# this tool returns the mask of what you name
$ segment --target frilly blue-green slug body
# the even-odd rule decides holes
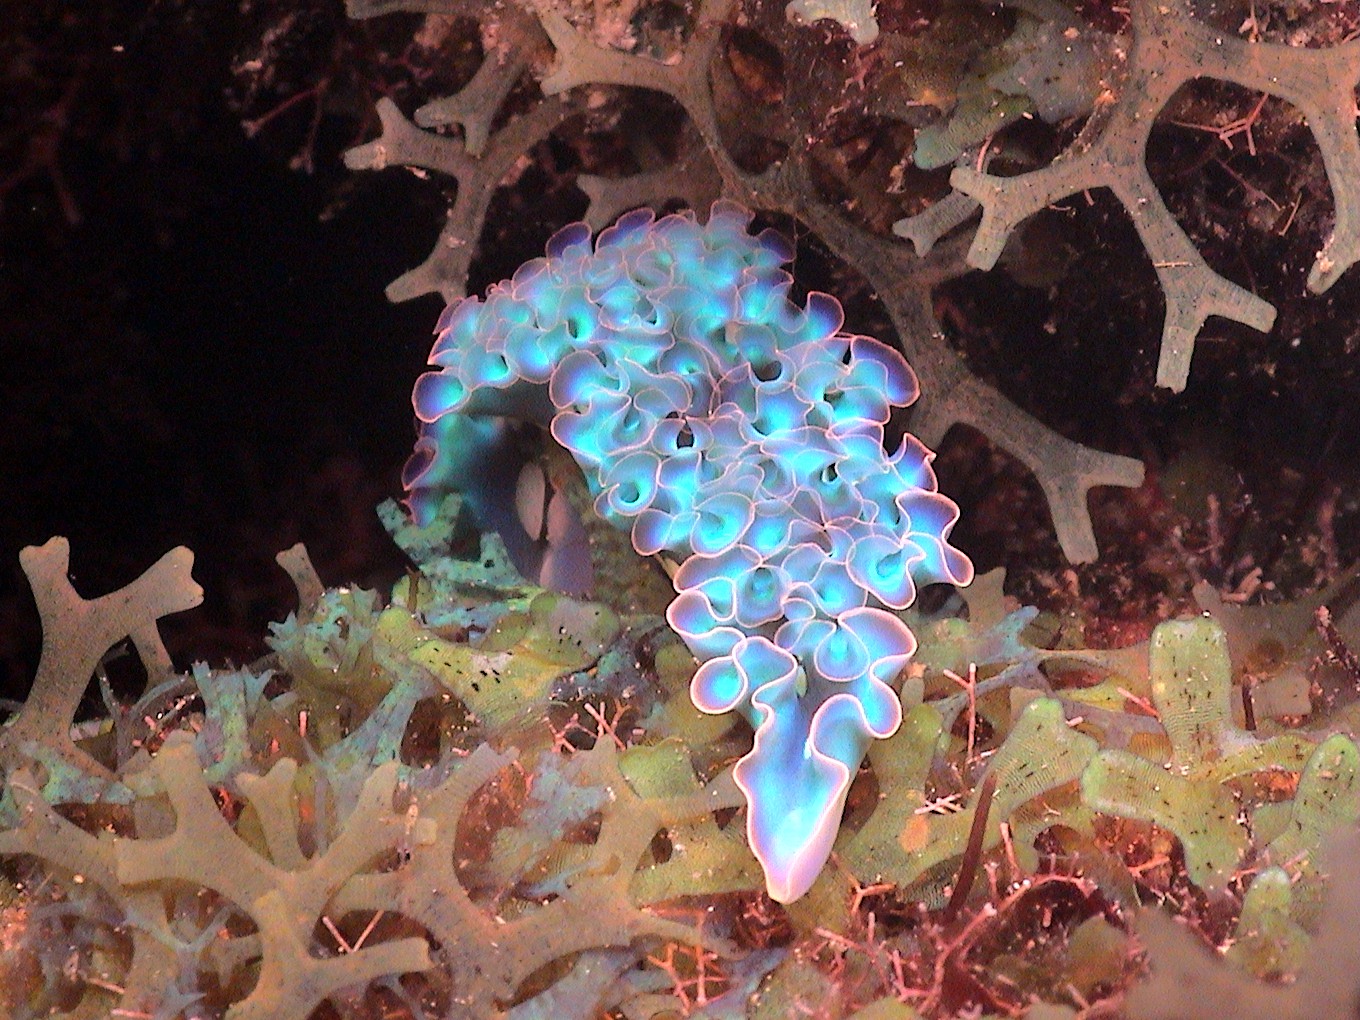
[[[450,305],[439,320],[428,371],[413,389],[420,436],[404,476],[416,520],[428,521],[445,490],[473,491],[508,418],[545,425],[582,467],[603,518],[630,533],[639,554],[669,553],[681,561],[667,618],[702,664],[691,682],[692,701],[704,713],[741,712],[755,729],[754,747],[734,768],[748,805],[747,835],[774,899],[787,903],[806,893],[831,852],[851,780],[872,739],[890,736],[902,720],[901,702],[889,683],[913,655],[916,639],[892,610],[911,605],[919,583],[971,581],[972,563],[947,541],[959,510],[937,490],[929,450],[908,434],[891,456],[884,450],[884,426],[893,407],[911,404],[919,390],[902,355],[873,338],[842,334],[843,312],[837,299],[814,291],[803,309],[789,301],[791,246],[774,230],[750,235],[751,212],[720,201],[702,227],[691,212],[655,219],[647,210],[626,214],[592,244],[585,224],[567,226],[509,280]]]

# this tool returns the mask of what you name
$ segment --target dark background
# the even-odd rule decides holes
[[[368,126],[348,109],[372,100],[351,91],[311,129],[318,104],[297,102],[248,139],[242,121],[299,85],[280,79],[263,95],[248,94],[238,68],[257,49],[265,21],[247,5],[196,0],[192,3],[4,4],[0,19],[0,571],[0,695],[21,697],[36,664],[40,629],[18,558],[20,548],[62,534],[71,539],[73,581],[90,598],[122,586],[176,544],[195,550],[195,576],[207,591],[203,607],[165,622],[166,639],[177,660],[245,661],[264,652],[265,624],[292,608],[291,584],[271,557],[298,540],[305,541],[324,581],[374,583],[396,576],[402,565],[372,513],[381,498],[399,493],[399,470],[413,439],[408,391],[423,362],[440,301],[432,297],[395,307],[382,296],[385,283],[423,258],[438,228],[439,197],[403,170],[357,176],[343,169],[338,153]],[[321,31],[345,23],[339,3],[294,6]],[[310,155],[312,171],[289,165]]]

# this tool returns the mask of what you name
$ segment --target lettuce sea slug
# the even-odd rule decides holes
[[[890,736],[901,722],[901,703],[890,683],[913,654],[916,640],[894,610],[910,606],[920,583],[970,581],[970,560],[947,542],[959,510],[937,490],[929,450],[908,434],[891,455],[883,447],[890,412],[917,397],[916,378],[900,354],[873,338],[843,334],[840,302],[815,291],[802,309],[789,300],[791,245],[775,231],[750,234],[751,212],[720,201],[702,227],[693,214],[630,213],[601,234],[593,247],[585,224],[567,226],[509,280],[449,306],[439,321],[430,365],[413,390],[420,435],[405,475],[412,513],[423,524],[447,489],[486,491],[485,469],[510,420],[529,420],[548,428],[584,470],[600,515],[630,535],[639,554],[668,553],[680,562],[667,619],[701,663],[690,688],[695,706],[706,713],[741,712],[755,729],[754,747],[734,768],[748,805],[747,835],[774,899],[789,902],[806,893],[831,852],[849,785],[872,739]]]

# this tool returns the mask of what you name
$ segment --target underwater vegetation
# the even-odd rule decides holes
[[[898,611],[921,642],[899,688],[902,726],[870,747],[831,859],[803,898],[784,907],[770,899],[738,818],[747,801],[732,774],[751,733],[689,705],[693,659],[663,619],[551,593],[521,579],[496,534],[482,536],[476,557],[450,556],[444,543],[461,506],[455,493],[425,529],[387,503],[383,519],[417,568],[389,594],[323,586],[300,547],[279,556],[298,588],[299,611],[272,628],[270,660],[252,669],[170,668],[156,634],[156,620],[200,601],[187,550],[173,550],[125,589],[85,600],[66,581],[69,550],[60,538],[23,553],[48,638],[32,695],[0,735],[6,777],[0,849],[10,864],[4,903],[3,1009],[9,1016],[235,1017],[951,1016],[1197,1016],[1198,987],[1224,988],[1246,1016],[1331,1016],[1354,995],[1355,840],[1328,841],[1360,820],[1360,752],[1352,738],[1357,680],[1339,673],[1323,702],[1300,668],[1311,655],[1313,603],[1255,610],[1220,605],[1201,618],[1163,622],[1144,644],[1111,651],[1044,647],[1033,609],[1014,608],[991,573],[938,612]],[[140,699],[123,705],[110,693],[100,658],[127,637],[148,678]],[[1288,651],[1244,699],[1229,649],[1255,646],[1264,632]],[[78,726],[73,721],[89,672],[101,677],[105,714]],[[1153,975],[1138,984],[1140,948]]]
[[[26,548],[19,559],[43,622],[43,650],[29,694],[0,728],[0,1015],[138,1018],[825,1018],[1346,1017],[1360,986],[1360,746],[1360,566],[1340,560],[1335,534],[1308,585],[1217,586],[1202,579],[1124,632],[1089,641],[1079,614],[1044,611],[1008,595],[1003,569],[974,572],[929,454],[956,423],[973,426],[1034,473],[1068,561],[1100,555],[1088,489],[1145,499],[1143,463],[1067,439],[1001,391],[946,336],[941,284],[1009,256],[1044,277],[1025,225],[1043,206],[1104,187],[1129,214],[1165,298],[1154,380],[1184,388],[1209,315],[1267,330],[1275,313],[1263,297],[1217,273],[1165,203],[1146,166],[1149,133],[1187,81],[1229,80],[1296,106],[1334,203],[1297,301],[1321,300],[1360,255],[1360,145],[1354,128],[1360,16],[1315,4],[1227,5],[1133,0],[1126,10],[1018,0],[989,22],[968,4],[733,3],[484,4],[457,0],[351,0],[354,18],[409,14],[422,36],[479,36],[482,61],[453,94],[403,112],[391,97],[377,103],[382,135],[348,152],[351,168],[431,170],[456,184],[447,222],[427,262],[392,283],[393,300],[435,292],[449,302],[414,400],[419,425],[405,509],[389,500],[377,512],[410,569],[381,591],[320,577],[300,545],[278,555],[298,608],[270,627],[268,656],[244,666],[174,666],[159,621],[203,602],[189,549],[175,548],[115,592],[77,592],[65,538]],[[492,212],[497,193],[533,191],[535,164],[569,122],[589,122],[614,176],[578,172],[586,221],[533,238],[548,253],[500,271]],[[844,331],[849,300],[802,288],[800,246],[762,225],[772,215],[800,225],[877,295],[888,330],[881,340]],[[864,159],[826,150],[847,103],[886,121]],[[680,127],[661,145],[629,95],[667,96]],[[1004,131],[1038,120],[1055,129],[1059,153],[1048,161]],[[904,183],[933,169],[948,173],[949,191]],[[504,281],[468,298],[472,273]],[[1214,135],[1251,135],[1257,114]]]

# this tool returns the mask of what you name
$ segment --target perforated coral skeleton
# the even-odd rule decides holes
[[[402,301],[435,291],[450,300],[462,295],[495,189],[514,181],[516,160],[586,108],[587,85],[617,85],[665,92],[684,108],[690,121],[678,161],[620,179],[580,174],[578,184],[592,199],[584,219],[599,228],[629,208],[679,198],[700,209],[719,194],[795,217],[817,234],[836,256],[857,269],[882,300],[907,356],[924,385],[913,413],[913,431],[934,448],[956,422],[976,428],[1034,472],[1047,498],[1062,551],[1076,563],[1096,559],[1097,546],[1085,495],[1095,485],[1140,485],[1144,470],[1137,460],[1089,449],[1044,426],[971,371],[948,344],[931,307],[930,288],[965,271],[961,246],[939,246],[925,259],[917,259],[909,246],[874,235],[846,219],[812,187],[806,133],[796,125],[764,117],[729,134],[722,119],[733,86],[722,55],[725,26],[735,12],[735,0],[710,0],[698,6],[688,38],[661,60],[604,46],[549,7],[530,15],[512,3],[491,8],[458,0],[431,0],[410,5],[383,0],[350,0],[350,15],[364,19],[406,7],[468,14],[484,21],[494,45],[477,75],[458,95],[419,107],[412,124],[389,99],[378,102],[382,137],[347,152],[346,163],[355,170],[407,165],[456,178],[457,195],[443,229],[428,258],[389,285],[388,297]],[[540,83],[545,97],[495,131],[488,129],[512,83],[528,70],[541,75],[549,54],[553,59]],[[741,138],[788,148],[788,158],[766,169],[751,171],[736,157],[732,143]],[[464,138],[441,136],[420,128],[453,123],[461,124]]]
[[[1121,84],[1105,106],[1096,110],[1075,142],[1047,167],[1006,179],[961,165],[950,174],[953,187],[982,205],[983,217],[967,256],[970,265],[990,270],[1019,223],[1050,204],[1089,188],[1108,187],[1126,209],[1156,270],[1167,304],[1156,382],[1179,391],[1186,386],[1196,337],[1209,316],[1222,316],[1263,331],[1273,327],[1274,306],[1212,270],[1166,206],[1144,163],[1148,140],[1157,116],[1180,87],[1196,77],[1220,79],[1287,100],[1303,113],[1320,148],[1335,204],[1334,228],[1307,275],[1308,290],[1323,294],[1360,256],[1360,138],[1356,130],[1356,88],[1360,83],[1360,39],[1318,50],[1231,38],[1192,17],[1184,0],[1131,3],[1131,37]]]
[[[690,212],[654,221],[650,211],[632,212],[601,234],[593,250],[585,224],[568,226],[550,241],[547,257],[533,260],[485,295],[452,303],[441,318],[430,360],[438,369],[419,378],[413,398],[422,431],[406,479],[416,519],[429,519],[447,487],[476,488],[465,468],[507,416],[545,425],[584,469],[599,514],[630,533],[636,551],[680,559],[668,620],[703,664],[690,687],[695,705],[710,714],[739,710],[756,729],[754,749],[736,766],[735,777],[748,802],[748,837],[775,900],[795,900],[807,890],[831,851],[849,784],[872,739],[890,736],[901,722],[901,703],[889,683],[914,652],[915,638],[892,610],[912,604],[918,583],[970,581],[972,564],[946,541],[959,512],[937,489],[928,449],[908,434],[891,456],[883,448],[890,410],[916,399],[917,383],[902,356],[874,339],[841,333],[842,309],[833,297],[814,292],[801,310],[789,300],[791,247],[773,230],[750,236],[751,212],[719,202],[702,228]]]
[[[707,0],[696,8],[686,36],[655,51],[592,31],[588,16],[567,17],[549,5],[481,5],[459,0],[350,0],[350,13],[363,19],[403,8],[463,14],[481,20],[489,46],[482,68],[461,92],[416,109],[414,125],[388,99],[379,103],[383,137],[346,155],[354,169],[410,164],[456,178],[458,195],[431,256],[388,288],[395,301],[437,290],[448,299],[461,295],[495,189],[515,183],[514,161],[617,86],[665,92],[689,117],[677,160],[667,165],[640,158],[643,172],[609,179],[582,173],[576,183],[591,198],[585,219],[599,228],[630,207],[681,199],[700,209],[719,192],[754,207],[795,217],[863,278],[884,304],[901,344],[924,386],[911,427],[932,448],[958,423],[978,430],[1034,473],[1048,503],[1061,549],[1073,563],[1094,560],[1099,552],[1085,496],[1095,486],[1139,486],[1144,475],[1140,462],[1075,443],[1036,420],[972,370],[950,346],[931,306],[930,289],[975,267],[992,266],[1010,233],[1035,210],[1063,196],[1106,186],[1118,197],[1135,223],[1168,300],[1156,381],[1175,390],[1185,385],[1196,337],[1208,316],[1221,315],[1264,330],[1274,319],[1272,306],[1213,271],[1171,215],[1148,176],[1144,159],[1149,130],[1178,86],[1195,77],[1219,78],[1283,98],[1300,109],[1318,143],[1336,204],[1335,226],[1308,279],[1308,289],[1321,293],[1353,263],[1360,248],[1356,182],[1360,177],[1354,91],[1360,70],[1360,39],[1316,50],[1237,38],[1204,24],[1183,0],[1132,0],[1131,35],[1105,36],[1060,3],[1010,4],[1054,27],[1047,34],[1061,54],[1080,47],[1112,57],[1090,77],[1106,91],[1070,99],[1064,110],[1092,109],[1086,126],[1063,155],[1049,165],[1005,179],[985,172],[985,160],[954,169],[954,193],[893,227],[925,256],[850,219],[814,185],[812,143],[816,128],[798,121],[815,87],[790,78],[782,109],[772,112],[740,102],[724,43],[737,11],[735,0]],[[887,71],[894,61],[881,59],[867,111],[918,126],[921,105],[930,105]],[[744,31],[758,33],[790,60],[800,40],[827,39],[825,20],[812,28],[748,17]],[[867,42],[875,25],[856,3],[791,4],[799,19],[837,17],[858,42]],[[511,87],[527,73],[537,77],[545,97],[491,131]],[[888,26],[877,37],[864,66],[897,46],[912,52],[918,41]],[[980,201],[985,214],[970,251],[967,237],[939,240],[974,214]],[[771,163],[753,169],[738,154],[765,148],[783,153]],[[463,140],[419,129],[457,124]],[[645,154],[646,138],[626,142]]]

